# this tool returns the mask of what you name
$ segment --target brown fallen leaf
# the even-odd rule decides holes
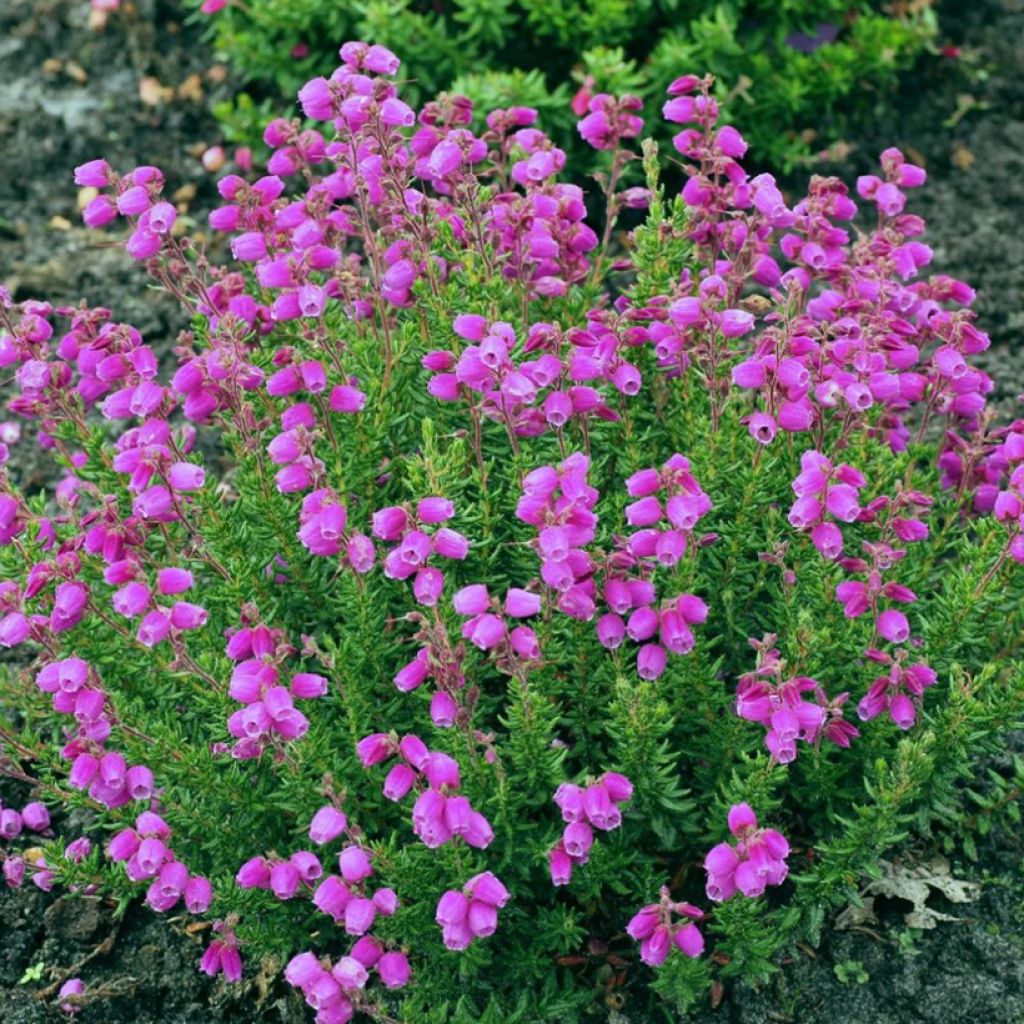
[[[51,57],[43,61],[42,70],[46,75],[55,75],[62,71],[64,66],[63,61],[59,58]]]
[[[49,219],[48,225],[52,230],[67,231],[71,231],[73,224],[66,218],[59,215],[55,215]]]
[[[139,96],[142,103],[148,106],[156,106],[169,101],[173,98],[174,90],[161,84],[154,76],[145,76],[139,80]]]
[[[773,305],[770,300],[763,296],[754,294],[746,297],[741,300],[739,304],[741,308],[756,315],[762,315],[768,311]]]
[[[203,100],[204,92],[201,77],[196,73],[191,73],[178,87],[177,94],[180,99],[192,102],[199,102]]]
[[[880,863],[885,872],[883,877],[872,882],[864,889],[862,906],[849,906],[837,917],[836,928],[847,929],[875,921],[874,900],[876,896],[902,899],[912,904],[912,910],[903,915],[908,928],[934,929],[940,921],[955,921],[959,919],[929,907],[927,901],[933,890],[939,893],[950,902],[961,904],[975,901],[980,897],[981,887],[977,883],[952,878],[948,861],[942,857],[937,857],[928,862],[915,865]]]
[[[194,199],[197,193],[197,188],[196,184],[191,182],[182,185],[171,195],[175,203],[189,203]]]
[[[721,1003],[724,996],[724,985],[720,980],[716,979],[711,983],[710,1000],[710,1005],[713,1010],[718,1008]]]
[[[905,154],[910,157],[911,161],[916,164],[922,166],[926,166],[927,162],[927,158],[920,150],[909,144],[904,147]]]
[[[73,60],[66,63],[64,69],[66,74],[79,84],[85,84],[88,80],[88,74],[82,66]]]
[[[86,186],[79,189],[76,198],[76,207],[81,211],[100,194],[98,188],[91,186]]]
[[[951,161],[959,170],[967,170],[976,162],[976,158],[971,150],[965,145],[961,143],[957,143],[954,147],[951,156]]]

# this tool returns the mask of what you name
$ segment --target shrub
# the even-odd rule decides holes
[[[578,107],[593,92],[636,93],[654,108],[680,67],[703,67],[718,77],[718,98],[763,159],[787,168],[840,137],[850,114],[864,115],[894,87],[897,73],[910,66],[934,34],[934,19],[927,4],[915,5],[916,13],[893,16],[885,4],[844,0],[792,0],[788,3],[657,0],[462,0],[442,5],[426,0],[371,0],[357,4],[326,0],[250,0],[244,5],[226,5],[212,19],[211,28],[217,47],[259,94],[292,94],[302,82],[328,68],[339,39],[370,38],[409,56],[403,74],[412,80],[405,91],[410,102],[424,102],[445,88],[470,96],[482,111],[516,104],[539,108],[549,133],[563,149],[574,140],[572,100]],[[254,119],[251,100],[221,106],[218,113],[241,141],[250,141]]]
[[[664,108],[688,177],[680,196],[663,193],[655,145],[642,143],[646,187],[621,186],[643,126],[631,98],[594,97],[578,129],[603,159],[604,237],[586,226],[583,188],[559,179],[565,160],[523,107],[492,111],[477,135],[469,102],[452,96],[413,113],[392,84],[399,60],[382,47],[348,43],[335,76],[306,83],[300,102],[328,134],[279,119],[268,124],[269,174],[254,181],[225,176],[210,225],[231,235],[232,260],[222,267],[184,234],[155,167],[118,175],[101,159],[77,168],[89,225],[129,220],[128,252],[192,314],[167,377],[153,348],[107,310],[3,301],[0,352],[18,394],[10,401],[65,472],[51,492],[27,496],[3,470],[0,640],[23,664],[4,680],[3,770],[37,785],[40,799],[93,811],[95,843],[52,841],[27,876],[200,915],[215,923],[201,968],[228,978],[281,968],[326,1023],[352,1015],[422,1022],[583,1020],[625,999],[633,1011],[685,1010],[715,977],[765,978],[795,940],[817,940],[827,909],[851,898],[887,848],[958,813],[960,778],[1021,714],[1024,422],[998,427],[985,399],[994,382],[971,362],[986,346],[965,283],[925,271],[924,223],[903,206],[925,173],[891,149],[853,197],[838,179],[813,178],[806,198],[789,203],[769,175],[747,176],[742,135],[720,122],[709,79],[677,78]],[[9,848],[3,873],[20,883],[26,860]],[[621,247],[616,223],[649,209]]]

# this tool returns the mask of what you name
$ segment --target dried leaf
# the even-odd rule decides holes
[[[197,192],[197,184],[190,182],[182,185],[174,192],[172,197],[175,203],[188,203],[195,199]]]
[[[65,65],[64,69],[67,75],[79,84],[85,84],[88,80],[88,73],[81,65],[74,61],[68,61]]]
[[[101,193],[98,188],[91,186],[84,186],[78,190],[76,201],[77,208],[81,211]]]
[[[958,143],[954,146],[951,158],[952,163],[960,170],[968,170],[975,163],[976,159],[972,151],[965,144]]]
[[[864,891],[862,907],[850,906],[840,914],[837,920],[837,928],[846,929],[877,920],[874,911],[874,897],[881,896],[902,899],[912,904],[912,910],[904,915],[905,922],[911,928],[932,929],[941,921],[956,921],[960,919],[929,907],[927,901],[934,890],[953,903],[961,904],[977,901],[982,887],[972,882],[953,878],[950,873],[949,862],[944,858],[938,857],[924,864],[913,865],[882,863],[885,873],[883,877],[869,884]]]
[[[203,99],[204,93],[201,77],[196,73],[192,73],[178,86],[177,93],[178,97],[183,100],[195,102],[199,102]]]
[[[905,154],[910,157],[911,161],[916,164],[923,166],[927,166],[927,158],[920,150],[909,144],[904,147]]]
[[[174,93],[173,89],[163,86],[154,76],[145,76],[139,80],[139,95],[142,103],[149,106],[157,106],[172,99]]]

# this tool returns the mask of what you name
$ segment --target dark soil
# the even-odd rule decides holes
[[[88,1000],[75,1019],[86,1024],[306,1024],[301,1000],[276,985],[262,991],[259,983],[228,987],[201,974],[196,967],[210,933],[186,934],[187,916],[163,918],[140,908],[131,908],[122,920],[116,920],[113,904],[95,897],[41,892],[27,880],[22,889],[10,890],[0,884],[0,1023],[5,1024],[53,1024],[70,1019],[58,1008],[57,990],[71,976],[86,980]],[[17,807],[26,797],[25,788],[0,781],[0,801]],[[55,819],[56,828],[70,839],[80,834],[83,824],[74,814],[71,820]],[[41,979],[24,981],[26,969],[43,966]]]
[[[213,179],[203,168],[198,155],[219,138],[208,104],[225,87],[215,81],[225,69],[210,70],[212,61],[199,43],[197,26],[182,25],[179,5],[152,0],[135,0],[110,17],[103,31],[89,29],[89,0],[4,0],[0,5],[0,132],[3,162],[0,172],[0,280],[18,299],[44,298],[58,305],[87,300],[90,305],[111,307],[115,318],[132,323],[147,337],[172,334],[184,325],[173,301],[146,288],[145,271],[131,263],[119,244],[104,244],[102,234],[84,229],[77,209],[73,167],[101,156],[123,173],[141,164],[156,164],[165,172],[169,192],[187,197],[195,190],[199,209],[213,192]],[[142,102],[140,87],[152,91],[151,102]]]
[[[908,929],[903,916],[911,907],[910,903],[892,899],[879,905],[879,923],[857,930],[827,930],[818,950],[805,949],[784,965],[774,982],[758,990],[741,983],[727,991],[721,1007],[696,1014],[698,1024],[847,1024],[1022,1024],[1024,1015],[1024,849],[1017,838],[1001,834],[979,850],[979,864],[953,860],[952,876],[982,882],[982,895],[979,902],[954,906],[935,894],[928,904],[959,919],[926,931]],[[916,850],[904,856],[929,860],[924,851]]]
[[[195,26],[183,25],[175,3],[137,0],[98,33],[88,27],[88,0],[0,0],[0,279],[17,297],[106,306],[164,349],[184,323],[175,305],[145,286],[144,273],[116,246],[79,227],[72,167],[102,155],[122,171],[146,162],[163,167],[171,190],[195,185],[194,209],[208,207],[212,184],[197,155],[219,137],[207,104],[229,86],[218,83]],[[1024,391],[1024,358],[1019,341],[1024,315],[1024,0],[943,0],[939,10],[944,41],[959,48],[960,55],[928,60],[905,81],[891,117],[882,120],[841,159],[819,169],[847,177],[869,171],[882,148],[896,144],[928,168],[930,179],[910,207],[927,218],[936,267],[977,287],[980,322],[994,340],[986,367],[997,378],[1002,408],[1019,416],[1018,392]],[[985,882],[979,903],[946,908],[962,919],[916,936],[907,932],[898,903],[886,907],[872,933],[827,931],[821,948],[799,954],[764,990],[727,986],[720,1007],[699,1011],[700,1024],[854,1024],[1021,1024],[1024,1020],[1024,851],[1018,838],[999,833],[980,846],[978,864],[953,863],[953,874]],[[0,887],[0,1023],[43,1024],[64,1019],[53,997],[39,998],[47,987],[77,973],[102,998],[82,1008],[80,1024],[297,1024],[307,1018],[297,999],[273,984],[263,993],[258,980],[232,990],[197,973],[204,935],[186,936],[184,919],[169,922],[138,907],[116,922],[111,907],[98,899],[42,894],[28,882],[20,891]],[[176,94],[153,105],[142,102],[138,83],[147,75]],[[20,983],[27,968],[42,964],[43,979]],[[201,94],[188,99],[190,74],[200,75]],[[26,794],[1,787],[0,799],[22,802]],[[79,830],[57,820],[71,839]]]

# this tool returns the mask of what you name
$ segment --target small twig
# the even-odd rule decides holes
[[[115,943],[121,927],[121,920],[114,920],[113,929],[107,937],[89,953],[70,967],[60,972],[56,980],[50,985],[36,993],[36,997],[41,1000],[48,1000],[56,994],[63,983],[76,974],[83,966],[99,956],[105,955],[111,951]]]

